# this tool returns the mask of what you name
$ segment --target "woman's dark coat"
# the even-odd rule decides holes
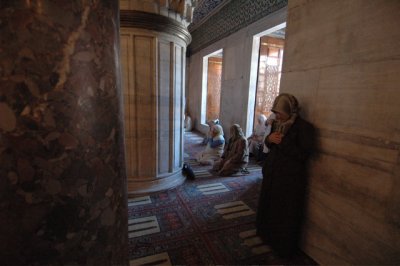
[[[307,184],[307,176],[308,162],[311,155],[314,151],[315,143],[315,130],[311,124],[299,117],[297,118],[283,138],[281,144],[276,144],[265,142],[270,150],[267,156],[262,170],[263,174],[263,179],[257,214],[257,232],[280,256],[287,257],[293,255],[296,250],[300,236],[304,210],[304,203]]]

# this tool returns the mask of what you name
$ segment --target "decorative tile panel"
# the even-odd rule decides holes
[[[212,11],[213,10],[223,2],[225,1],[223,0],[203,0],[205,1],[201,1],[195,9],[193,15],[193,23],[191,24],[195,24],[199,22],[204,18],[208,16]],[[224,0],[226,1],[228,0]]]
[[[260,19],[286,6],[289,0],[235,0],[225,5],[219,12],[212,16],[199,27],[192,31],[190,29],[194,27],[189,27],[189,31],[191,31],[192,38],[192,42],[188,48],[189,54],[192,54],[204,48],[221,39],[222,39]],[[196,8],[195,10],[195,17],[196,15]]]

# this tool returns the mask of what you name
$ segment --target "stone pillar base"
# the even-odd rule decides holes
[[[151,179],[145,178],[141,179],[137,178],[133,179],[128,179],[128,197],[134,197],[146,194],[149,194],[169,189],[174,188],[180,185],[184,182],[186,178],[182,174],[180,170],[170,175],[155,179],[149,180]]]

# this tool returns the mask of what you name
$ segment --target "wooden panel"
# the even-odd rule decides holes
[[[186,48],[182,46],[181,48],[180,46],[181,54],[181,60],[180,64],[181,66],[181,94],[180,92],[181,98],[181,116],[180,123],[181,121],[180,130],[180,150],[179,167],[183,167],[184,149],[184,121],[185,103],[186,97],[185,95],[186,87],[185,85],[187,81],[186,74],[186,67],[187,69],[186,60]]]
[[[159,42],[159,79],[158,112],[158,153],[158,170],[160,174],[167,173],[169,172],[170,151],[169,146],[170,140],[169,119],[171,110],[170,109],[170,62],[171,58],[170,49],[170,42]]]
[[[154,75],[155,71],[154,38],[146,36],[134,36],[134,58],[135,80],[135,87],[137,118],[137,122],[136,126],[138,129],[138,147],[137,151],[139,155],[137,167],[139,176],[154,176],[156,168],[155,166],[156,162],[155,142],[155,115],[154,111],[155,107],[155,88]]]
[[[284,50],[284,40],[267,36],[262,36],[260,40],[259,57],[258,68],[257,87],[255,103],[255,108],[253,122],[253,129],[257,126],[258,122],[257,121],[260,114],[264,114],[267,118],[271,113],[272,106],[276,97],[279,93],[281,74],[283,50]]]
[[[222,57],[209,57],[208,60],[207,83],[207,94],[206,121],[220,118],[220,107],[221,87],[222,65]]]
[[[137,152],[136,123],[135,96],[134,91],[134,84],[133,82],[134,78],[133,74],[134,72],[132,62],[133,53],[132,46],[132,34],[121,34],[120,40],[121,50],[121,58],[123,83],[124,105],[125,142],[126,162],[127,176],[136,176],[137,172]]]
[[[182,146],[181,129],[183,126],[183,111],[182,100],[183,86],[182,67],[183,69],[182,62],[182,50],[180,46],[174,45],[173,50],[174,48],[174,58],[173,63],[175,80],[174,87],[173,99],[174,103],[172,108],[174,109],[173,116],[174,114],[173,121],[173,136],[174,134],[173,140],[174,158],[173,165],[174,171],[181,167],[181,161],[182,153],[181,148]]]

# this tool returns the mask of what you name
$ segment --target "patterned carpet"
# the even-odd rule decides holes
[[[281,259],[274,255],[270,248],[255,234],[255,217],[260,186],[262,178],[260,167],[253,162],[248,165],[249,174],[239,174],[229,177],[218,177],[209,172],[210,166],[200,166],[194,159],[194,155],[205,148],[201,144],[202,136],[193,132],[185,133],[185,161],[191,165],[196,175],[196,179],[192,181],[188,180],[182,185],[174,189],[146,196],[129,199],[129,239],[130,265],[245,265],[278,264],[315,265],[314,261],[302,253],[290,260]]]

